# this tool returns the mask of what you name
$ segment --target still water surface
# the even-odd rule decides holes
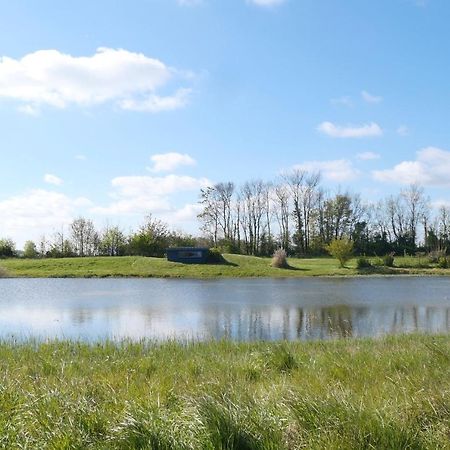
[[[368,278],[245,279],[195,280],[151,279],[0,279],[0,339],[54,338],[78,339],[88,341],[129,338],[135,340],[143,338],[163,339],[170,338],[229,338],[237,340],[303,340],[416,332],[439,333],[450,333],[450,278],[382,277]]]

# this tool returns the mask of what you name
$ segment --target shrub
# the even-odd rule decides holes
[[[390,253],[383,256],[383,265],[387,267],[393,267],[394,265],[394,253]]]
[[[287,260],[287,254],[285,250],[280,248],[280,249],[276,250],[273,255],[272,260],[271,266],[275,268],[288,268],[289,266]]]
[[[351,240],[343,238],[344,239],[336,239],[332,241],[329,245],[325,246],[325,248],[331,255],[339,261],[341,267],[344,267],[346,262],[351,259],[353,252],[353,243]]]
[[[23,257],[26,258],[35,258],[39,255],[38,254],[37,248],[35,243],[31,241],[26,241],[24,246]]]
[[[442,257],[445,258],[446,256],[447,248],[440,250],[434,250],[429,252],[428,255],[428,259],[430,263],[439,263],[439,261]]]
[[[373,265],[378,267],[379,266],[383,266],[384,264],[383,259],[380,257],[376,257],[373,261],[372,263]]]
[[[357,260],[357,268],[360,269],[373,267],[369,259],[364,256],[360,256]]]
[[[15,256],[16,251],[15,250],[15,243],[10,239],[0,239],[0,258],[6,258]]]
[[[449,267],[450,263],[446,256],[440,256],[438,259],[437,263],[439,268],[441,268],[445,269]]]
[[[208,262],[211,263],[221,263],[225,261],[225,260],[220,250],[219,249],[214,247],[215,248],[210,248],[208,254]]]

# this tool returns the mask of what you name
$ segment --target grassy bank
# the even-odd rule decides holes
[[[161,344],[142,343],[102,344],[92,346],[76,343],[62,342],[14,344],[0,344],[0,448],[85,449],[293,449],[299,448],[328,449],[342,448],[349,449],[425,449],[450,448],[450,336],[402,336],[375,340],[353,340],[306,343],[240,343],[222,342],[181,344],[172,342]]]
[[[296,258],[289,258],[290,269],[278,269],[270,267],[271,259],[248,256],[225,254],[227,263],[212,265],[191,265],[169,262],[162,258],[126,257],[102,257],[47,259],[18,259],[0,260],[0,274],[21,277],[163,277],[188,278],[243,277],[292,277],[315,276],[343,276],[377,274],[412,274],[435,275],[450,275],[450,269],[440,269],[435,265],[429,264],[425,258],[402,257],[395,260],[395,268],[375,267],[360,270],[356,269],[356,259],[352,260],[348,263],[346,268],[339,268],[337,261],[331,258],[300,259]]]

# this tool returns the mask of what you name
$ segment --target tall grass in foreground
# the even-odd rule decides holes
[[[381,340],[347,340],[307,343],[234,343],[226,341],[203,343],[108,343],[92,345],[66,342],[0,344],[0,448],[85,449],[365,449],[427,449],[450,448],[450,336],[418,336],[387,337]]]

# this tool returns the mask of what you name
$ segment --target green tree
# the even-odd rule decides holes
[[[36,245],[34,242],[29,240],[30,241],[26,241],[24,245],[23,256],[25,258],[36,258],[38,255],[38,253]]]
[[[0,258],[4,258],[11,257],[15,256],[16,252],[15,251],[15,243],[10,239],[0,239]]]
[[[130,249],[132,254],[144,256],[162,257],[170,243],[170,232],[167,224],[148,215],[144,224],[137,233],[132,236],[130,240]]]
[[[340,239],[336,239],[332,240],[330,244],[325,247],[328,252],[335,258],[339,261],[341,267],[345,267],[345,263],[351,259],[353,252],[353,243],[351,240],[344,238]]]

